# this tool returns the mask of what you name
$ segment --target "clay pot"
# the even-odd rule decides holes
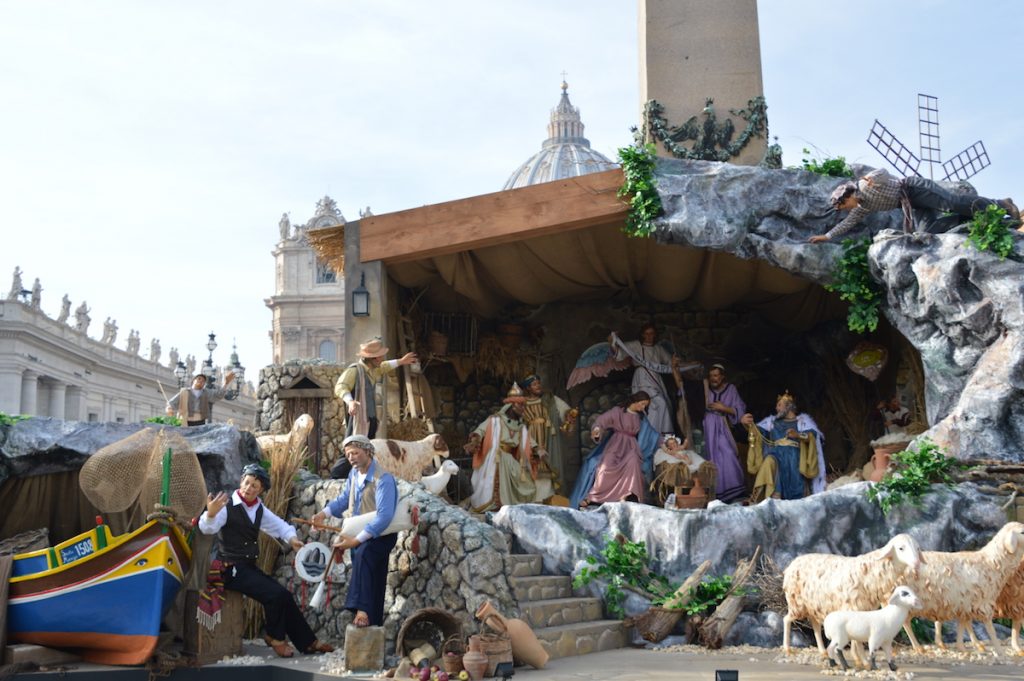
[[[892,454],[905,448],[905,443],[897,443],[899,444],[887,445],[874,448],[874,454],[871,461],[874,468],[868,480],[872,482],[880,482],[886,473],[890,464]]]
[[[477,636],[471,636],[469,639],[469,651],[463,655],[462,660],[463,667],[468,673],[473,681],[479,681],[482,679],[488,663],[488,656],[480,650],[480,643]]]
[[[518,618],[506,618],[496,611],[489,601],[485,601],[476,611],[475,616],[491,628],[500,633],[503,626],[511,640],[513,658],[537,669],[542,669],[550,657],[528,624]],[[496,626],[488,622],[493,619],[500,623]]]

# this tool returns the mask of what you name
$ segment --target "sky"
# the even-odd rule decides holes
[[[21,266],[26,287],[41,279],[43,311],[56,318],[63,294],[92,307],[90,336],[100,337],[105,317],[117,319],[122,348],[130,328],[140,330],[143,356],[155,336],[161,340],[164,363],[171,346],[205,359],[207,333],[217,333],[216,364],[226,364],[233,340],[250,379],[271,360],[271,313],[263,301],[274,293],[273,249],[282,212],[298,225],[312,218],[317,200],[329,194],[350,221],[367,205],[378,214],[500,190],[510,174],[541,146],[551,108],[558,103],[563,70],[593,147],[609,157],[631,141],[630,127],[639,123],[636,0],[401,1],[389,0],[196,1],[104,0],[0,0],[0,278]],[[1024,98],[1014,73],[1024,6],[1015,0],[863,0],[853,4],[822,0],[761,0],[758,7],[764,87],[771,135],[783,146],[785,165],[799,165],[802,149],[872,165],[883,164],[865,140],[876,117],[914,150],[917,146],[917,92],[937,96],[944,160],[981,138],[993,163],[972,180],[982,195],[1024,201],[1024,130],[1019,115]]]

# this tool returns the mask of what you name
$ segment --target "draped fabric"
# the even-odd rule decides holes
[[[607,297],[610,291],[630,290],[663,302],[678,302],[691,299],[704,309],[723,309],[739,303],[755,306],[779,324],[805,330],[825,316],[842,316],[846,312],[837,299],[809,281],[757,260],[744,260],[730,254],[657,243],[650,239],[628,238],[617,224],[565,232],[448,255],[388,265],[388,273],[399,285],[411,288],[428,287],[424,298],[434,310],[467,310],[485,317],[494,317],[503,306],[515,302],[537,305],[558,300],[579,300]]]

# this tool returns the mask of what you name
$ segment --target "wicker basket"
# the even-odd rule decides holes
[[[485,672],[485,678],[494,676],[497,665],[503,662],[513,662],[511,642],[503,623],[498,618],[491,616],[486,619],[485,624],[495,630],[495,633],[481,633],[477,635],[480,642],[480,650],[488,656],[488,663]]]
[[[464,669],[462,658],[465,652],[465,646],[460,635],[453,635],[446,640],[441,650],[442,664],[446,672],[450,675],[456,675]]]
[[[412,649],[423,643],[429,643],[437,651],[441,651],[443,645],[449,638],[456,636],[462,638],[462,624],[458,619],[447,611],[435,608],[424,608],[415,612],[405,620],[396,637],[395,648],[397,654],[405,656],[409,654]]]

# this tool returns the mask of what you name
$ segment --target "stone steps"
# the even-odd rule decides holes
[[[535,554],[511,554],[506,563],[511,585],[518,600],[522,619],[528,623],[552,659],[586,654],[624,647],[628,642],[626,629],[619,620],[603,620],[603,604],[599,598],[573,596],[571,578],[563,575],[544,575],[542,556]]]

